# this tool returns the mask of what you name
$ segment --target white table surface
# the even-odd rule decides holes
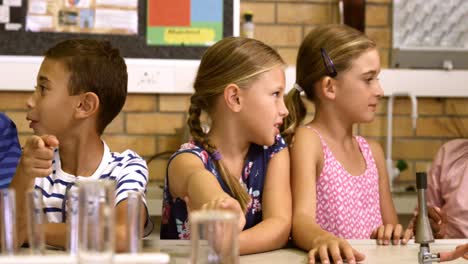
[[[404,246],[399,245],[395,246],[377,246],[375,240],[350,240],[351,245],[356,249],[366,255],[366,259],[361,263],[396,264],[414,264],[418,263],[417,256],[419,249],[419,244],[415,244],[411,240],[408,245]],[[240,256],[240,264],[284,264],[307,263],[308,258],[307,253],[295,248],[287,248],[264,253]],[[173,241],[160,241],[158,247],[162,251],[171,254],[171,263],[178,264],[187,264],[190,247],[188,241]],[[431,252],[451,251],[458,245],[468,243],[468,239],[462,240],[436,240],[431,246]],[[468,264],[468,260],[458,259],[447,263],[459,263]]]
[[[190,241],[172,240],[164,240],[162,241],[153,241],[145,247],[144,252],[135,257],[124,254],[117,254],[114,259],[114,263],[125,264],[133,263],[137,264],[150,263],[167,263],[167,257],[166,253],[170,255],[170,264],[187,264],[189,259],[190,245]],[[418,263],[417,256],[419,249],[419,244],[415,244],[411,241],[407,246],[380,246],[376,245],[375,240],[350,240],[351,245],[356,249],[365,254],[367,258],[361,263],[396,264],[414,264]],[[269,252],[242,256],[240,258],[240,264],[284,264],[307,263],[307,253],[295,248],[287,248]],[[77,260],[66,255],[64,251],[56,251],[48,250],[45,256],[27,256],[27,249],[22,249],[22,256],[16,257],[0,256],[0,263],[17,264],[62,264],[66,263],[75,264]],[[431,246],[431,252],[451,251],[458,245],[468,243],[468,239],[461,239],[457,240],[436,240]],[[457,264],[460,263],[467,264],[468,260],[458,259],[449,263]],[[157,251],[163,252],[162,254]]]

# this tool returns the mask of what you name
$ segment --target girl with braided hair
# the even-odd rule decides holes
[[[190,210],[207,209],[223,209],[235,211],[239,214],[239,247],[240,255],[271,250],[282,247],[288,240],[291,224],[291,198],[289,176],[289,156],[287,147],[279,132],[282,121],[288,114],[283,98],[285,85],[284,62],[274,49],[255,39],[229,37],[220,41],[208,49],[202,58],[194,84],[195,93],[191,97],[188,121],[192,138],[191,142],[184,144],[169,160],[164,191],[163,212],[161,231],[161,239],[189,239],[188,214]],[[210,126],[206,133],[199,118],[205,112],[210,119]]]

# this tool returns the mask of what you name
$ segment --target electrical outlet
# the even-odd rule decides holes
[[[158,71],[144,71],[137,83],[137,87],[138,89],[147,90],[155,89],[158,85],[158,81],[160,76],[160,72]]]
[[[157,67],[139,67],[129,72],[129,86],[134,86],[138,91],[143,92],[168,91],[173,90],[175,86],[174,82],[175,75],[174,70],[169,68],[165,69]]]
[[[128,75],[128,87],[129,91],[140,93],[193,93],[193,84],[199,63],[199,61],[193,60],[159,60],[137,59],[126,59]]]

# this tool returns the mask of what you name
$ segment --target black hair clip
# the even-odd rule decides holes
[[[326,69],[329,77],[333,78],[337,76],[337,72],[335,66],[333,62],[324,48],[321,48],[321,55]]]

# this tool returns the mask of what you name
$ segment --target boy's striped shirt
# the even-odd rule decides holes
[[[116,182],[115,199],[115,206],[126,199],[129,191],[139,191],[142,195],[142,199],[146,208],[146,201],[145,197],[148,178],[148,171],[146,163],[140,156],[131,150],[127,150],[121,153],[110,152],[109,148],[104,142],[104,153],[100,164],[94,174],[88,177],[76,176],[64,172],[61,168],[59,153],[59,149],[55,150],[53,162],[53,174],[43,178],[36,178],[35,183],[35,188],[41,191],[43,196],[44,208],[48,221],[52,223],[61,223],[66,222],[66,204],[67,194],[70,189],[77,188],[75,184],[77,181],[104,180],[112,180]],[[152,231],[153,226],[151,222],[147,210],[147,217],[144,234],[147,235]]]

